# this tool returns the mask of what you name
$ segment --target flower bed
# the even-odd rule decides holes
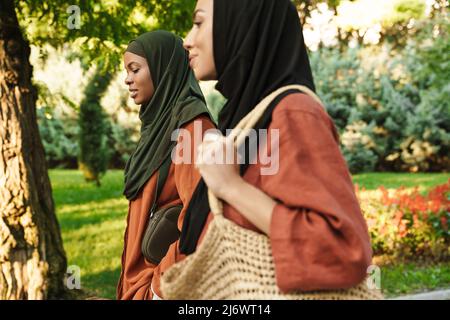
[[[418,187],[411,189],[402,188],[396,189],[388,189],[381,187],[373,191],[361,189],[356,185],[356,192],[369,228],[374,256],[384,256],[393,259],[434,262],[449,261],[450,253],[450,234],[448,226],[448,220],[450,216],[450,178],[447,183],[437,186],[424,195],[420,193]]]

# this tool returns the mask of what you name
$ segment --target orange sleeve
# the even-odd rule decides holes
[[[187,207],[191,199],[197,185],[200,180],[201,176],[194,163],[198,147],[201,143],[204,135],[207,130],[216,128],[209,118],[205,116],[201,116],[186,126],[184,128],[188,134],[192,137],[190,143],[190,148],[186,151],[190,152],[189,156],[185,159],[191,159],[190,163],[182,163],[175,166],[175,182],[179,196],[183,204],[183,208],[178,219],[178,227],[180,231],[182,227],[185,214],[186,214]],[[179,154],[184,154],[186,150]]]
[[[277,283],[282,291],[348,288],[359,283],[365,278],[367,268],[371,260],[371,246],[366,224],[361,212],[353,187],[350,174],[339,148],[337,132],[331,119],[321,106],[304,94],[294,94],[286,97],[274,111],[272,123],[268,129],[279,129],[279,171],[274,175],[262,176],[262,189],[278,202],[273,211],[271,221],[270,236],[276,272]]]
[[[201,141],[206,130],[216,128],[208,117],[204,116],[200,116],[193,121],[184,126],[185,133],[191,136],[190,142],[186,140],[184,146],[188,148],[177,154],[186,156],[185,152],[191,153],[184,158],[192,161],[175,164],[174,175],[175,183],[178,195],[181,200],[183,207],[178,220],[178,227],[181,232],[184,219],[189,203],[197,185],[200,180],[201,176],[199,172],[195,167],[194,158],[196,154],[197,147]],[[160,278],[164,271],[177,262],[185,258],[178,250],[178,240],[169,247],[169,251],[155,270],[153,278],[153,288],[156,294],[161,298],[160,286]],[[177,142],[182,143],[182,135]],[[194,138],[197,134],[197,139]]]

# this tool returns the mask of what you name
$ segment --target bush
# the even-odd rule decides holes
[[[341,142],[343,146],[343,154],[351,171],[354,172],[365,172],[374,171],[378,158],[376,154],[371,149],[375,146],[370,134],[372,128],[362,121],[358,121],[346,127],[345,130],[341,136]]]
[[[41,139],[44,147],[48,168],[57,168],[78,169],[78,163],[79,145],[78,147],[79,126],[78,121],[69,117],[56,115],[52,108],[37,108],[38,123]],[[108,168],[115,169],[123,169],[128,159],[136,147],[136,141],[132,140],[136,132],[132,128],[124,127],[112,121],[111,119],[105,118],[105,122],[107,138],[106,146],[110,155],[110,159],[108,164]]]
[[[311,54],[311,63],[318,93],[323,101],[328,112],[333,119],[342,137],[341,146],[351,172],[355,173],[363,171],[438,171],[447,170],[450,165],[450,84],[447,79],[450,72],[450,63],[447,56],[450,51],[449,30],[449,19],[437,18],[434,20],[422,22],[421,31],[411,40],[403,51],[395,51],[387,45],[383,47],[359,48],[352,48],[342,51],[335,49],[324,48]],[[439,36],[434,35],[439,29]]]
[[[51,108],[45,107],[37,109],[38,124],[41,138],[45,151],[46,160],[50,168],[77,168],[78,143],[77,145],[78,126],[75,119],[61,118],[57,117]]]
[[[323,49],[319,52],[313,53],[311,60],[314,72],[318,94],[322,99],[328,112],[333,119],[341,135],[341,146],[348,165],[352,173],[377,170],[402,170],[401,166],[394,161],[398,158],[391,155],[400,152],[400,146],[404,136],[404,128],[408,115],[413,112],[414,106],[410,98],[402,94],[396,82],[369,64],[365,65],[363,56],[375,54],[361,49],[351,49],[341,52],[336,49]]]
[[[128,127],[124,127],[110,120],[107,123],[107,127],[108,147],[111,151],[110,155],[109,168],[124,169],[125,165],[129,158],[136,148],[137,142],[132,139],[134,135],[136,130]]]
[[[429,151],[425,154],[421,154],[418,159],[413,159],[412,164],[423,170],[436,170],[450,166],[450,88],[449,76],[450,72],[450,61],[449,57],[450,47],[450,24],[449,13],[431,20],[423,22],[419,25],[420,31],[415,39],[410,41],[405,51],[406,68],[411,75],[412,85],[418,92],[418,101],[415,117],[409,117],[407,121],[406,132],[408,136],[413,137],[411,144],[426,146],[420,149]]]
[[[107,122],[106,115],[101,106],[100,100],[107,88],[112,78],[112,74],[100,72],[100,67],[90,80],[85,90],[85,97],[80,105],[79,118],[80,133],[79,136],[79,168],[83,173],[86,181],[94,181],[99,187],[101,177],[106,173],[111,152],[107,145]]]
[[[363,212],[368,224],[374,255],[385,255],[395,259],[408,260],[414,260],[425,259],[435,261],[447,261],[450,257],[450,235],[448,224],[450,205],[450,178],[448,183],[435,187],[426,195],[421,195],[416,188],[410,191],[403,188],[389,191],[382,187],[375,191],[357,191]]]

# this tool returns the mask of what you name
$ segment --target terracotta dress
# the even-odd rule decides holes
[[[124,248],[122,256],[122,268],[120,277],[117,287],[117,299],[133,299],[142,300],[153,299],[152,286],[154,291],[159,297],[159,278],[162,273],[175,262],[183,258],[178,251],[178,241],[171,245],[166,256],[162,260],[159,265],[152,264],[145,259],[141,252],[141,242],[148,223],[148,214],[156,191],[157,173],[150,178],[137,198],[129,203],[127,222],[124,239]],[[181,231],[184,216],[191,197],[201,176],[192,160],[191,164],[185,163],[178,164],[172,163],[169,170],[169,174],[158,201],[158,207],[163,207],[175,205],[183,205],[178,222],[178,227]],[[207,116],[200,116],[183,127],[191,136],[191,156],[193,161],[196,150],[194,135],[200,132],[201,136],[207,130],[216,127]],[[195,130],[194,122],[201,126],[201,130]]]
[[[339,148],[339,137],[333,122],[325,110],[311,98],[304,94],[296,93],[284,97],[274,110],[271,123],[268,130],[279,129],[279,169],[276,175],[261,175],[261,163],[250,165],[243,178],[278,202],[272,213],[270,229],[270,236],[277,283],[281,291],[347,288],[360,283],[367,275],[367,268],[371,262],[372,251],[366,223],[362,215],[347,166]],[[231,206],[224,204],[224,216],[244,227],[259,232],[257,228]],[[272,154],[269,138],[266,146],[262,146],[268,155]],[[201,243],[207,228],[205,226],[199,241]],[[214,218],[210,212],[207,223]]]
[[[250,165],[243,178],[270,196],[278,203],[273,210],[270,229],[270,236],[278,286],[283,291],[346,288],[356,285],[366,277],[372,254],[366,222],[363,217],[355,194],[350,174],[339,148],[339,137],[333,122],[324,109],[307,95],[298,93],[285,96],[274,110],[271,123],[268,130],[279,129],[279,171],[273,175],[261,175],[261,168],[265,166],[260,163]],[[133,234],[134,241],[128,240],[128,249],[124,251],[125,269],[125,279],[119,283],[118,298],[127,298],[148,299],[152,297],[149,287],[153,281],[153,289],[160,297],[159,282],[160,276],[171,264],[184,258],[177,250],[178,242],[171,247],[168,255],[158,267],[145,262],[136,248],[141,243],[134,243],[141,237],[146,219],[138,209],[149,205],[152,192],[144,190],[145,202],[140,198],[136,200],[139,204],[131,203],[128,232]],[[186,170],[190,173],[176,180],[177,187],[186,191],[185,199],[189,199],[198,178],[196,170]],[[224,204],[224,215],[241,226],[256,231],[260,231],[230,205]],[[272,155],[270,137],[267,144],[262,146],[265,154]],[[208,225],[213,218],[211,212],[199,241],[200,245]],[[154,190],[155,181],[151,179],[149,190]],[[180,215],[179,228],[183,224]]]

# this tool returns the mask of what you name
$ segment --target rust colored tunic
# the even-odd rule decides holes
[[[159,296],[159,277],[170,266],[183,258],[178,250],[178,241],[171,245],[166,255],[158,265],[152,264],[144,258],[141,252],[141,241],[148,224],[149,212],[156,190],[157,172],[147,182],[137,198],[129,202],[129,206],[124,241],[124,248],[122,256],[122,269],[117,289],[117,299],[127,299],[145,300],[153,298],[152,287],[154,292]],[[178,222],[179,231],[190,200],[200,178],[200,174],[193,161],[189,163],[171,164],[168,176],[158,201],[158,207],[177,205],[183,205]],[[194,122],[201,123],[201,135],[207,130],[216,127],[207,116],[200,116],[183,127],[191,136],[192,161],[196,152]]]
[[[272,121],[268,129],[279,129],[279,172],[274,175],[261,175],[261,163],[250,165],[243,178],[278,202],[272,213],[270,229],[270,237],[275,267],[277,284],[282,292],[301,290],[348,288],[361,282],[367,275],[367,268],[371,262],[372,251],[366,223],[362,215],[348,168],[339,148],[339,137],[333,122],[325,110],[310,97],[304,94],[296,93],[283,98],[273,112]],[[245,228],[260,232],[256,227],[230,205],[224,204],[224,216]],[[272,155],[270,141],[261,147],[266,149],[268,155]],[[200,237],[201,242],[207,229],[207,224]],[[213,219],[211,212],[208,217],[207,223]]]

